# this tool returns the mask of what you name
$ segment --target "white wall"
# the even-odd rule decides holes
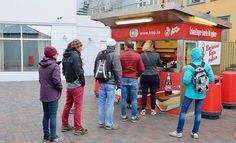
[[[76,5],[77,1],[75,0],[23,0],[0,0],[0,22],[24,22],[22,23],[27,22],[34,23],[32,22],[41,23],[55,23],[60,22],[73,23],[75,22],[76,10]],[[60,21],[56,18],[58,18],[61,17]]]
[[[90,16],[77,16],[77,36],[82,42],[83,43],[83,47],[82,56],[84,64],[85,75],[93,75],[93,72],[94,62],[98,52],[102,50],[102,43],[104,43],[107,38],[111,37],[111,29],[103,24],[99,22],[90,20]]]
[[[76,16],[76,0],[43,0],[39,1],[33,0],[0,0],[1,5],[0,6],[0,23],[17,24],[25,24],[48,25],[52,25],[52,46],[56,47],[59,53],[58,60],[62,60],[63,53],[68,43],[75,38],[79,38],[83,42],[83,46],[82,57],[85,63],[84,67],[85,71],[85,75],[93,75],[93,71],[94,61],[97,54],[102,48],[101,45],[105,40],[111,36],[111,32],[110,28],[105,26],[101,23],[96,21],[92,21],[89,16]],[[0,81],[21,81],[38,80],[38,72],[37,71],[33,72],[0,72]],[[57,17],[63,17],[58,20]]]
[[[69,0],[71,1],[65,0],[0,0],[1,5],[0,6],[0,23],[11,24],[24,24],[47,25],[52,25],[52,45],[57,48],[58,52],[59,52],[59,56],[58,60],[62,60],[62,54],[68,42],[76,37],[76,8],[77,0]],[[21,81],[34,80],[38,80],[38,72],[36,71],[34,72],[0,72],[0,81]]]
[[[58,25],[53,25],[52,28],[52,40],[51,45],[55,47],[57,50],[59,54],[58,59],[59,61],[62,60],[64,50],[69,42],[70,41],[76,37],[76,28],[75,24],[73,25],[64,26]],[[37,71],[33,72],[0,72],[0,81],[27,81],[38,80],[39,76]],[[65,34],[66,38],[67,39],[63,38]],[[62,78],[63,79],[64,79],[63,75]]]

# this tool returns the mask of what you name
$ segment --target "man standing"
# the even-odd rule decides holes
[[[114,123],[113,120],[114,106],[115,96],[116,86],[118,87],[116,88],[121,88],[121,77],[122,71],[120,61],[118,55],[114,52],[116,43],[117,42],[113,39],[108,39],[106,42],[107,49],[100,52],[98,54],[95,61],[94,74],[95,78],[99,81],[99,95],[98,104],[99,124],[100,128],[104,128],[108,130],[117,130],[119,129],[119,125]],[[104,79],[101,78],[104,77]]]
[[[138,85],[138,78],[144,71],[144,66],[141,57],[133,48],[134,47],[133,43],[129,42],[125,42],[125,51],[120,55],[120,59],[122,67],[122,83],[121,94],[122,98],[121,103],[121,110],[122,120],[125,121],[129,118],[128,117],[126,114],[126,100],[128,96],[128,94],[131,100],[131,120],[132,122],[136,122],[139,119],[137,115],[137,105]]]

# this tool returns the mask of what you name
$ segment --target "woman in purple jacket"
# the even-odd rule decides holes
[[[57,57],[58,56],[57,51],[54,47],[50,46],[49,46],[44,49],[44,55],[43,59],[39,62],[39,72],[40,92],[40,99],[42,103],[43,107],[43,112],[44,112],[42,124],[43,126],[44,138],[43,136],[44,141],[56,142],[60,142],[64,140],[62,137],[58,137],[56,133],[56,121],[57,117],[58,101],[59,100],[61,96],[62,86],[60,72],[59,62],[56,61]]]

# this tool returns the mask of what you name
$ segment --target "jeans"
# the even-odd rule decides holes
[[[102,83],[100,83],[99,91],[98,108],[99,120],[99,124],[105,124],[107,126],[111,126],[113,123],[114,105],[115,95],[116,86],[112,84]]]
[[[44,138],[48,138],[50,137],[51,139],[55,139],[56,137],[56,128],[57,116],[58,104],[58,100],[50,102],[42,102],[43,108],[43,112],[44,112],[43,116],[43,120],[42,122],[43,126]],[[49,128],[49,122],[50,124],[50,131]]]
[[[156,75],[142,75],[140,80],[142,91],[142,108],[143,110],[146,109],[146,104],[147,100],[148,90],[150,87],[151,103],[151,109],[155,110],[153,109],[155,109],[156,102],[155,104],[156,98],[156,91],[160,81],[158,76]]]
[[[62,115],[62,126],[64,127],[68,127],[69,124],[68,121],[70,109],[72,108],[74,102],[74,129],[76,130],[80,130],[82,127],[81,123],[81,119],[82,105],[83,101],[84,87],[82,86],[79,87],[75,88],[68,88],[67,90],[66,101]]]
[[[130,97],[131,101],[131,118],[134,119],[137,117],[137,104],[138,88],[138,81],[137,79],[129,78],[122,78],[122,82],[121,97],[121,113],[122,117],[126,116],[126,103],[127,97]]]
[[[184,124],[186,116],[186,113],[190,105],[193,100],[194,99],[191,99],[185,96],[182,104],[180,113],[179,118],[177,129],[176,131],[179,133],[182,133],[183,131]],[[194,125],[192,131],[193,135],[194,133],[198,133],[201,120],[201,106],[202,108],[203,99],[198,99],[200,100],[195,100],[195,107],[194,116],[195,114]]]

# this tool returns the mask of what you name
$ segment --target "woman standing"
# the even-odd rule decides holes
[[[50,46],[49,46],[44,49],[44,57],[39,63],[39,72],[40,92],[40,98],[41,102],[42,102],[44,115],[43,116],[43,123],[42,121],[43,126],[44,138],[43,136],[44,141],[59,142],[63,141],[64,139],[60,137],[57,136],[56,132],[56,128],[58,104],[58,100],[59,100],[61,96],[62,86],[60,72],[59,62],[56,61],[57,57],[58,56],[57,51],[54,47]],[[49,128],[49,124],[50,122],[50,126]]]
[[[141,76],[140,83],[141,81],[142,95],[142,110],[140,113],[141,115],[145,115],[146,113],[146,106],[148,91],[148,89],[150,89],[151,101],[151,115],[155,115],[156,114],[155,107],[156,95],[156,91],[159,85],[159,81],[160,83],[159,77],[156,73],[156,67],[163,65],[161,64],[160,55],[155,51],[153,43],[151,40],[147,40],[144,44],[143,49],[142,49],[144,53],[141,54],[142,59],[144,64],[144,68],[145,68],[144,72]]]
[[[69,44],[63,55],[63,61],[62,59],[63,69],[63,75],[65,76],[66,82],[67,91],[66,94],[66,101],[62,115],[62,132],[64,132],[69,131],[73,129],[73,127],[69,125],[68,121],[70,109],[71,109],[73,104],[74,104],[74,135],[79,135],[79,134],[83,135],[88,133],[88,130],[82,127],[81,122],[81,117],[83,98],[85,82],[84,75],[84,71],[82,65],[81,53],[83,44],[77,39],[76,39],[69,43]]]

